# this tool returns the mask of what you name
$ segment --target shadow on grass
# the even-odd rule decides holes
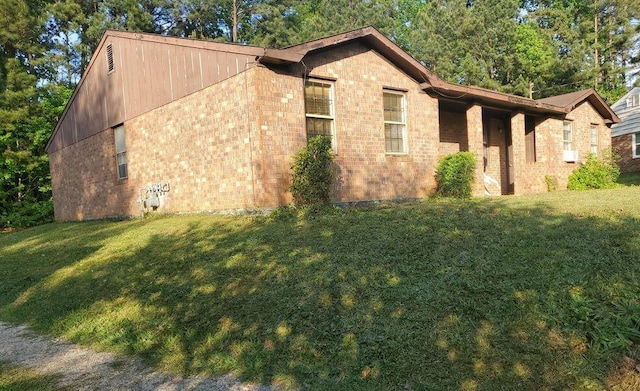
[[[617,183],[622,185],[629,186],[640,186],[640,172],[631,172],[629,173],[622,173],[619,177],[617,181]]]
[[[19,367],[11,364],[0,361],[0,389],[4,391],[31,391],[35,390],[44,391],[59,391],[66,390],[66,388],[62,388],[57,385],[58,380],[59,380],[57,376],[37,374],[28,369]]]
[[[610,362],[621,350],[607,351],[608,325],[620,321],[614,311],[618,303],[627,303],[633,310],[640,293],[636,261],[640,246],[638,217],[614,212],[583,214],[556,213],[543,205],[514,208],[499,200],[462,202],[444,201],[367,210],[354,209],[308,218],[283,214],[278,218],[177,217],[118,223],[54,225],[55,241],[45,229],[18,236],[18,243],[0,252],[5,267],[18,281],[1,297],[0,313],[3,317],[97,347],[142,355],[150,362],[181,373],[233,373],[242,379],[293,388],[337,390],[554,389],[603,385]],[[23,271],[21,264],[40,266]],[[19,261],[19,255],[30,248],[28,255]],[[52,260],[59,253],[58,265]]]

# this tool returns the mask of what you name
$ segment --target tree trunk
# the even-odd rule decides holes
[[[232,19],[233,17],[232,25],[233,23],[232,30],[232,42],[237,42],[237,20],[238,15],[237,0],[233,0],[233,12]]]

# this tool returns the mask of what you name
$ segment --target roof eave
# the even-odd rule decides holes
[[[442,82],[437,85],[433,85],[426,83],[421,84],[422,89],[428,91],[432,91],[444,98],[459,100],[464,100],[478,102],[491,106],[535,113],[545,113],[557,115],[565,115],[569,112],[563,108],[523,97],[476,87],[458,85],[446,82]]]
[[[293,46],[282,49],[267,49],[263,57],[260,58],[260,62],[278,65],[286,64],[289,65],[303,61],[304,57],[311,53],[329,49],[342,44],[358,40],[365,43],[390,60],[418,82],[438,83],[439,78],[422,64],[373,27],[370,26]]]

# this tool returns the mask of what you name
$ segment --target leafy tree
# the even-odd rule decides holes
[[[640,16],[640,3],[633,0],[582,0],[564,1],[542,0],[527,0],[524,5],[528,13],[527,18],[538,25],[540,31],[554,43],[557,60],[553,66],[554,73],[546,78],[547,85],[543,91],[544,96],[592,87],[596,89],[611,103],[619,98],[626,90],[625,82],[632,63],[634,40],[638,36],[631,23]]]
[[[473,2],[465,0],[446,0],[426,2],[406,0],[399,4],[399,14],[413,19],[406,23],[398,22],[397,26],[398,42],[443,79],[462,84],[479,86],[494,89],[502,89],[514,79],[514,62],[512,50],[515,42],[515,32],[517,28],[518,2],[514,0],[492,0],[480,2]]]
[[[46,66],[47,51],[52,48],[42,41],[46,18],[42,8],[43,4],[37,1],[28,2],[20,0],[0,0],[0,24],[8,27],[0,32],[0,226],[29,225],[48,220],[51,216],[51,197],[48,162],[44,147],[56,121],[70,94],[70,90],[58,87],[53,83],[47,82],[47,78],[55,78],[56,67]]]
[[[533,87],[544,85],[544,81],[548,78],[553,69],[553,65],[555,61],[552,44],[540,31],[535,25],[527,23],[520,23],[517,28],[515,38],[515,44],[513,48],[514,62],[514,69],[510,88],[511,92],[533,97]]]

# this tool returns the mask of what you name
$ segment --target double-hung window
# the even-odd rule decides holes
[[[127,178],[128,174],[127,169],[126,146],[125,141],[125,132],[124,127],[121,125],[114,129],[115,144],[117,169],[118,175],[118,179],[123,179]]]
[[[572,151],[573,149],[573,134],[572,123],[566,120],[563,124],[563,138],[564,150],[567,151]]]
[[[332,141],[332,147],[335,151],[336,145],[335,134],[334,111],[334,92],[333,83],[328,81],[310,79],[305,82],[305,104],[307,140],[315,136],[320,135],[330,137]]]
[[[595,125],[591,125],[590,130],[590,152],[596,154],[598,153],[598,127]]]
[[[640,132],[637,132],[632,135],[632,140],[633,158],[640,158]]]
[[[384,90],[383,94],[384,121],[386,152],[390,154],[402,154],[407,153],[406,132],[406,99],[404,93],[390,90]]]

